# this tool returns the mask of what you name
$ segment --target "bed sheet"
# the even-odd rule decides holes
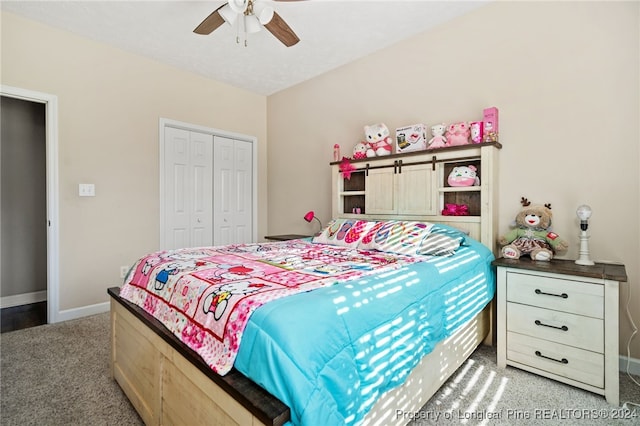
[[[425,257],[423,262],[408,264],[385,273],[360,277],[341,283],[273,301],[257,309],[248,321],[234,367],[260,385],[291,408],[291,424],[312,425],[357,424],[364,418],[379,396],[388,390],[402,384],[413,367],[440,341],[448,337],[461,325],[481,311],[493,297],[495,292],[494,274],[490,264],[494,257],[490,250],[475,240],[467,239],[466,244],[449,257]]]

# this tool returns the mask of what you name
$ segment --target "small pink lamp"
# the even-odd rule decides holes
[[[313,211],[308,211],[304,216],[305,221],[309,222],[310,223],[313,219],[317,220],[320,225],[320,229],[322,230],[323,228],[322,224],[319,219],[315,216],[315,212]]]

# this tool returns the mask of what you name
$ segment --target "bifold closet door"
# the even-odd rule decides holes
[[[206,246],[213,245],[213,190],[212,186],[213,166],[213,135],[169,127],[165,127],[164,180],[165,201],[164,205],[165,213],[165,249]]]
[[[252,206],[253,200],[253,147],[250,142],[215,136],[214,141],[214,174],[213,178],[214,192],[214,245],[221,245],[252,242],[253,228]]]

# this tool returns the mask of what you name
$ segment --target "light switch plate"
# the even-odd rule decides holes
[[[79,196],[83,197],[90,196],[95,196],[95,185],[93,184],[79,184]]]

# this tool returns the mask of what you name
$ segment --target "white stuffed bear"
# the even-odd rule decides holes
[[[468,166],[462,166],[454,167],[448,177],[448,184],[453,187],[480,186],[480,180],[477,174],[477,169],[473,164]]]
[[[389,131],[386,125],[382,123],[378,123],[370,126],[364,126],[364,130],[366,138],[365,144],[369,144],[366,154],[367,157],[383,156],[390,155],[392,150],[391,139],[389,135]]]

